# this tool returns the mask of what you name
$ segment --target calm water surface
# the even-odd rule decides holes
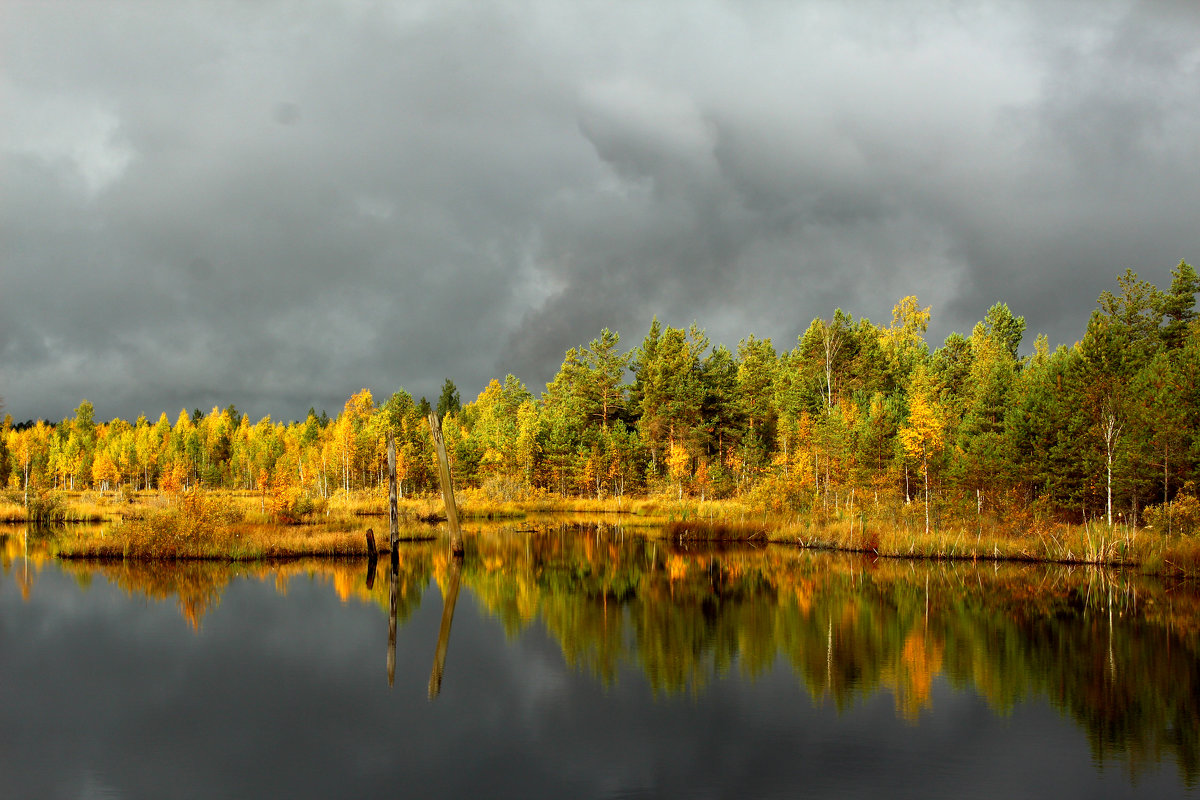
[[[672,546],[599,525],[532,532],[498,529],[468,539],[467,558],[457,566],[442,541],[404,547],[394,572],[385,558],[372,572],[365,561],[306,561],[261,566],[59,563],[16,533],[0,543],[0,797],[38,798],[455,796],[508,797],[1200,797],[1200,597],[1195,588],[1098,570],[865,560],[774,546],[756,549]]]

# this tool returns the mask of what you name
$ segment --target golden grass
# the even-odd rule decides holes
[[[262,515],[250,498],[227,492],[210,492],[195,488],[171,501],[143,507],[138,514],[123,518],[107,528],[63,537],[59,544],[58,555],[67,558],[207,559],[247,560],[317,554],[328,556],[366,555],[367,551],[364,536],[349,526],[283,526],[247,521],[247,507]]]
[[[22,502],[15,501],[22,499],[19,492],[14,500],[11,491],[8,497],[0,500],[0,522],[28,522],[38,505],[52,504],[55,508],[52,522],[97,522],[110,521],[142,515],[146,509],[162,505],[164,496],[156,492],[134,493],[114,492],[102,493],[90,491],[74,492],[59,490],[39,490],[30,488],[30,508],[28,512]]]
[[[1150,552],[1143,565],[1143,571],[1154,574],[1174,575],[1184,577],[1200,577],[1200,537],[1194,536],[1174,537],[1168,540],[1158,537],[1150,547]]]
[[[692,541],[707,541],[711,542],[744,541],[749,542],[759,540],[765,542],[769,541],[771,533],[769,526],[757,522],[741,521],[690,521],[668,522],[664,527],[665,537],[675,542]]]
[[[925,532],[923,521],[905,520],[904,516],[888,521],[857,515],[828,521],[806,515],[748,515],[738,520],[727,513],[725,517],[676,519],[661,526],[657,535],[679,541],[765,541],[797,544],[807,548],[869,553],[882,557],[949,560],[1042,562],[1136,567],[1143,573],[1200,577],[1200,537],[1163,536],[1152,530],[1095,523],[1077,525],[1039,521],[1022,525],[998,524],[983,526],[951,524]]]
[[[749,507],[736,500],[705,501],[664,494],[637,497],[565,498],[543,492],[512,500],[497,499],[481,489],[466,488],[455,492],[461,519],[519,519],[531,514],[567,513],[628,514],[672,520],[709,519],[745,519],[750,513]],[[70,522],[103,522],[146,518],[179,504],[183,495],[152,491],[69,492],[57,491],[49,492],[59,499],[64,510],[62,520]],[[301,522],[350,521],[363,517],[388,517],[388,497],[385,489],[335,491],[322,505],[319,512],[303,518]],[[245,520],[265,523],[277,521],[272,513],[271,497],[256,491],[201,488],[207,497],[221,498],[223,504],[237,509]],[[398,511],[401,518],[420,520],[445,519],[444,508],[440,492],[422,496],[399,498]],[[10,496],[0,497],[0,522],[22,522],[27,520],[25,508]]]
[[[12,502],[5,498],[0,498],[0,523],[18,523],[26,521],[26,512],[23,504]]]
[[[363,531],[335,526],[280,526],[249,523],[207,526],[194,528],[186,524],[163,524],[161,517],[150,521],[142,520],[126,521],[108,530],[62,541],[57,554],[64,558],[118,558],[160,560],[189,559],[212,559],[241,561],[308,556],[360,557],[368,554]]]
[[[460,519],[521,519],[533,514],[626,514],[659,515],[661,501],[656,498],[568,498],[540,493],[519,499],[507,500],[494,498],[481,489],[456,490],[455,497]],[[398,510],[402,517],[428,520],[445,518],[444,504],[440,494],[404,499],[398,502]],[[386,516],[386,497],[379,507],[379,514]],[[681,510],[687,507],[686,502],[678,505]],[[661,516],[666,517],[668,512],[662,511]]]
[[[519,500],[497,500],[478,488],[455,493],[463,521],[523,519],[531,515],[621,515],[651,535],[681,540],[792,542],[807,547],[872,553],[881,556],[931,559],[1032,561],[1136,566],[1146,573],[1200,576],[1200,537],[1167,536],[1156,530],[1097,524],[1073,525],[1047,521],[1032,513],[1013,514],[1003,518],[945,520],[926,535],[922,510],[916,506],[877,507],[863,513],[824,516],[818,513],[780,514],[760,511],[736,500],[703,501],[666,494],[618,498],[563,498],[541,492]],[[56,493],[65,521],[109,523],[103,532],[78,533],[63,537],[60,553],[67,557],[196,558],[253,559],[307,555],[365,556],[364,517],[382,517],[372,525],[384,532],[375,538],[382,546],[386,539],[387,495],[380,490],[337,492],[301,525],[281,526],[272,514],[270,499],[257,492],[197,490],[177,495],[158,493]],[[402,521],[445,519],[441,496],[403,497],[397,505]],[[0,522],[24,522],[26,510],[9,495],[0,498]]]

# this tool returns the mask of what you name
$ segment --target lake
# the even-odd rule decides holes
[[[889,797],[1052,796],[1056,798],[1200,796],[1200,593],[1195,586],[1100,569],[887,560],[798,550],[789,546],[697,546],[652,539],[616,524],[515,524],[468,535],[465,560],[451,560],[445,540],[403,545],[394,568],[387,560],[301,560],[278,564],[58,562],[13,528],[0,544],[0,796],[19,798],[271,797]]]

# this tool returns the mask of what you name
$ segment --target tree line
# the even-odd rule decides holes
[[[925,342],[931,311],[912,296],[898,301],[887,327],[836,310],[830,318],[817,318],[787,351],[751,334],[731,349],[713,345],[700,327],[675,328],[654,319],[640,344],[626,351],[618,334],[605,328],[591,343],[567,350],[561,367],[538,398],[513,375],[492,382],[466,405],[449,379],[437,404],[456,482],[508,501],[549,494],[605,498],[654,492],[701,499],[736,498],[773,510],[849,511],[881,504],[920,503],[928,526],[930,507],[975,513],[1031,506],[1074,518],[1141,521],[1147,507],[1194,501],[1200,464],[1200,324],[1195,307],[1200,278],[1181,260],[1164,291],[1127,270],[1100,298],[1079,343],[1051,350],[1044,334],[1021,356],[1026,321],[999,302],[966,334],[952,333],[934,350]],[[93,405],[84,400],[69,419],[0,428],[0,482],[11,489],[184,490],[198,484],[236,489],[280,487],[315,498],[379,487],[386,482],[386,434],[395,435],[401,495],[435,490],[436,474],[427,416],[431,404],[400,389],[381,403],[365,388],[349,398],[336,418],[311,411],[303,422],[251,421],[232,406],[157,418],[95,422]]]

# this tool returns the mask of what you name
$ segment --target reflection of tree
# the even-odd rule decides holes
[[[1002,712],[1033,694],[1047,697],[1086,729],[1098,760],[1123,759],[1132,771],[1172,753],[1189,783],[1200,777],[1196,720],[1200,718],[1200,597],[1176,587],[1169,594],[1152,582],[1105,571],[1016,566],[922,563],[831,556],[773,546],[764,550],[685,550],[639,539],[623,540],[619,533],[594,526],[575,531],[479,537],[477,557],[466,561],[463,578],[487,611],[501,619],[511,636],[537,618],[559,642],[566,660],[610,683],[622,663],[637,665],[657,692],[695,691],[734,666],[751,679],[783,658],[814,698],[830,697],[838,708],[848,708],[878,692],[891,691],[899,715],[914,720],[931,705],[935,678],[974,688]]]
[[[131,594],[137,593],[155,600],[175,599],[184,618],[198,631],[205,613],[219,604],[221,592],[235,577],[245,577],[271,583],[279,594],[286,595],[289,582],[297,576],[330,583],[343,602],[353,599],[377,605],[385,612],[389,612],[388,580],[376,582],[370,590],[366,585],[363,559],[329,559],[310,558],[286,561],[234,562],[214,560],[183,560],[161,561],[131,560],[64,560],[63,569],[81,581],[97,573]],[[432,550],[428,544],[402,545],[395,568],[397,580],[397,618],[400,625],[406,622],[420,605],[422,594],[432,573]]]
[[[176,599],[181,614],[195,630],[199,630],[204,615],[219,604],[221,592],[236,575],[247,573],[246,568],[232,568],[228,562],[202,561],[174,561],[160,562],[131,560],[125,561],[87,561],[71,560],[64,562],[64,570],[77,575],[98,573],[131,595],[137,593],[157,601]]]
[[[461,568],[463,559],[460,554],[451,556],[446,583],[446,587],[443,591],[443,610],[435,652],[434,662],[428,686],[428,695],[431,700],[435,699],[440,692],[455,608],[460,586]]]
[[[751,679],[784,662],[814,699],[830,698],[838,709],[848,708],[881,691],[891,691],[899,714],[913,720],[931,706],[937,680],[973,689],[1002,712],[1026,698],[1041,695],[1083,727],[1099,762],[1122,761],[1132,772],[1172,756],[1189,785],[1200,779],[1200,598],[1195,589],[1094,569],[873,560],[771,546],[764,549],[673,546],[624,534],[620,529],[593,525],[532,533],[501,530],[475,537],[459,576],[479,604],[514,636],[536,621],[558,642],[566,662],[610,684],[624,666],[640,670],[656,692],[696,691],[732,669]],[[299,560],[284,564],[235,567],[217,562],[64,564],[76,574],[100,572],[127,589],[158,598],[176,597],[185,615],[196,625],[234,574],[247,574],[283,587],[295,574],[328,581],[344,601],[355,597],[388,612],[390,575],[368,589],[363,560]],[[396,566],[397,624],[413,614],[432,577],[447,597],[459,568],[440,545],[402,546]],[[9,571],[16,557],[6,541],[3,566]]]
[[[20,534],[0,535],[0,565],[6,575],[14,575],[24,600],[28,600],[32,593],[35,577],[51,559],[49,552],[42,542],[31,540],[29,529],[23,529]]]
[[[895,687],[897,711],[907,720],[916,720],[921,712],[931,706],[931,691],[933,678],[942,670],[942,649],[940,641],[931,637],[921,626],[912,630],[906,638],[897,663],[891,674],[885,673],[885,683]]]

